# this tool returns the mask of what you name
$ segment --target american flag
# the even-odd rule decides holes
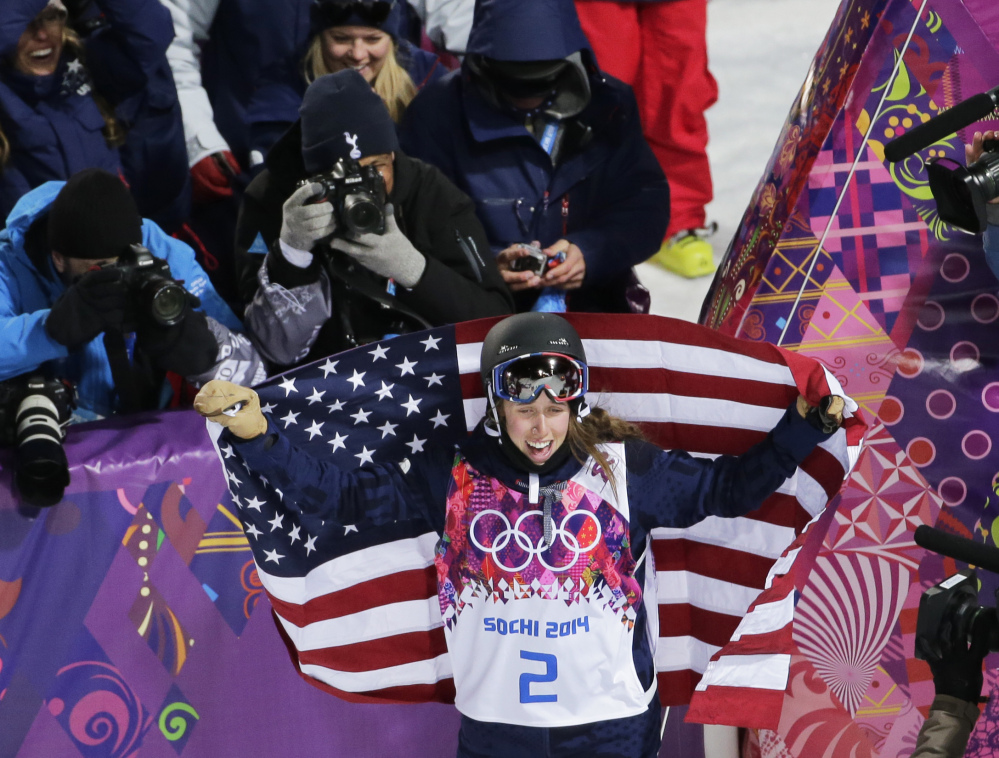
[[[219,454],[264,587],[295,665],[309,683],[353,702],[453,701],[454,691],[437,598],[433,551],[438,537],[419,522],[339,525],[301,518],[284,501],[284,494],[248,469],[232,446],[221,446]],[[655,529],[652,552],[658,583],[658,613],[650,608],[652,624],[658,619],[657,667],[663,704],[686,704],[700,681],[692,710],[720,722],[775,729],[790,663],[797,537],[837,492],[854,459],[864,426],[856,418],[811,454],[794,475],[752,515],[735,519],[710,518],[690,529]],[[842,394],[837,381],[816,362],[766,344],[736,340],[699,326],[662,317],[569,314],[583,339],[590,368],[589,402],[638,423],[655,444],[706,456],[740,453],[762,439],[800,392],[814,402],[830,392]],[[413,459],[431,445],[452,445],[474,428],[486,409],[478,368],[481,341],[496,318],[406,335],[351,350],[277,377],[258,389],[264,410],[300,449],[344,467]]]

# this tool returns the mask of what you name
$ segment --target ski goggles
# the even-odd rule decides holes
[[[387,20],[394,4],[393,0],[355,0],[351,2],[338,2],[334,0],[317,0],[312,9],[312,21],[314,28],[323,29],[335,26],[352,25],[379,27]]]
[[[518,403],[532,403],[545,389],[556,402],[566,402],[580,398],[588,391],[588,373],[586,365],[565,355],[554,353],[537,353],[517,357],[499,364],[493,369],[492,386],[496,397]]]

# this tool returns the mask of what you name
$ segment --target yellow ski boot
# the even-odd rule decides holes
[[[659,251],[653,256],[654,260],[668,270],[687,278],[696,278],[712,274],[715,269],[712,246],[708,239],[717,229],[717,223],[713,222],[706,228],[686,230],[677,233],[665,241]]]

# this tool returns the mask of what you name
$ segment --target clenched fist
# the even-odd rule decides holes
[[[801,416],[807,420],[817,429],[827,434],[837,430],[843,424],[843,415],[845,408],[845,401],[841,396],[831,395],[824,396],[818,406],[813,406],[800,394],[796,403],[797,410]]]
[[[254,390],[227,381],[213,380],[204,385],[194,399],[193,406],[204,417],[230,429],[233,434],[243,439],[252,439],[264,433],[267,428],[267,421],[261,410],[258,395]]]

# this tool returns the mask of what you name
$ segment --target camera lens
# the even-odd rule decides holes
[[[59,421],[59,412],[52,400],[44,394],[34,394],[26,396],[19,406],[15,418],[16,427],[17,463],[15,473],[15,483],[24,501],[36,506],[47,507],[58,504],[70,479],[67,459],[62,444],[63,433]]]
[[[346,196],[343,203],[342,215],[345,226],[356,234],[373,233],[383,233],[384,217],[383,209],[367,193],[357,193]]]
[[[160,280],[152,284],[148,297],[149,311],[154,321],[163,326],[172,326],[180,322],[184,317],[187,301],[187,294],[183,287],[174,282]]]

